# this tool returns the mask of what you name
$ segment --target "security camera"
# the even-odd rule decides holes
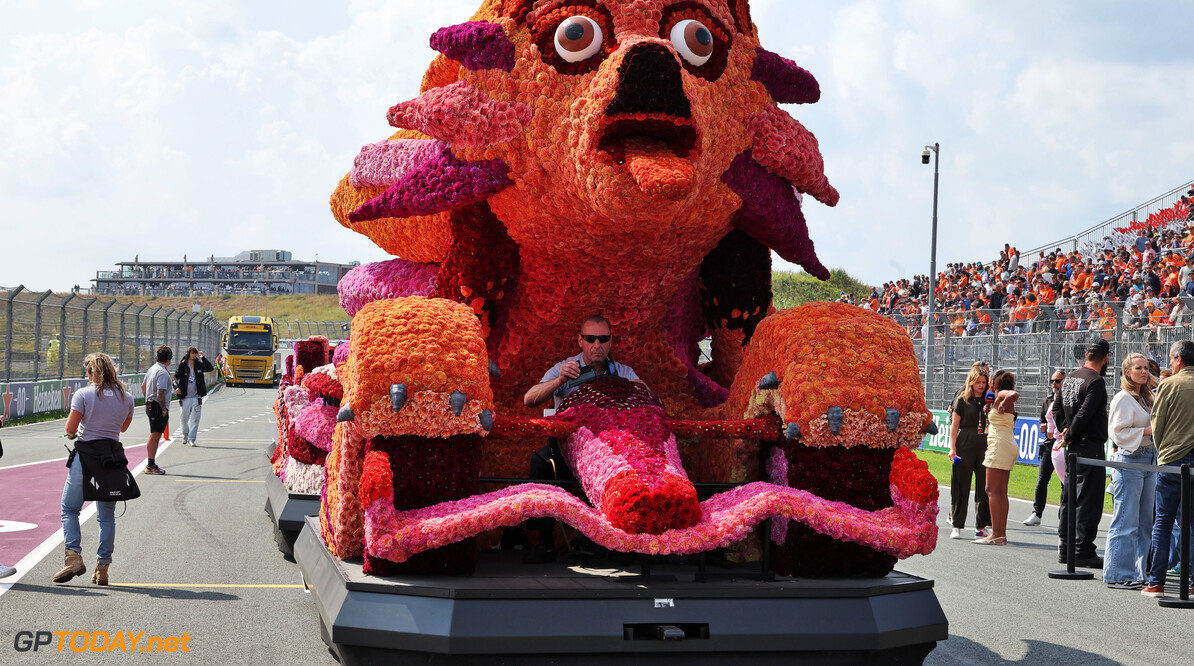
[[[931,159],[931,155],[930,150],[926,148],[921,154],[922,164],[930,164]]]

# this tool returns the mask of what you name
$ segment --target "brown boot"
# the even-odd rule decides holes
[[[64,583],[77,576],[85,574],[86,570],[83,560],[79,552],[68,549],[66,549],[65,556],[64,567],[54,575],[53,581],[57,583]]]
[[[108,574],[109,564],[105,564],[97,560],[97,563],[93,574],[92,583],[96,585],[104,586],[108,586]]]

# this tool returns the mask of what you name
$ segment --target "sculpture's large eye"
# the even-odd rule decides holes
[[[670,40],[676,49],[687,62],[694,66],[701,66],[707,63],[713,55],[715,45],[712,32],[699,21],[689,19],[678,22],[672,29],[670,35]]]
[[[588,59],[600,52],[603,40],[602,30],[596,21],[586,16],[578,15],[569,18],[561,22],[555,32],[554,42],[557,54],[566,62],[575,63]]]

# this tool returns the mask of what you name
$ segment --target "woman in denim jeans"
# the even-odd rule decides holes
[[[94,353],[87,356],[84,363],[90,385],[76,392],[71,401],[71,409],[65,427],[67,438],[74,439],[80,436],[83,443],[104,440],[118,440],[121,433],[127,430],[133,418],[134,400],[124,387],[110,358],[104,353]],[[78,455],[73,455],[62,495],[61,510],[65,549],[64,567],[52,577],[55,583],[63,583],[86,572],[81,553],[81,536],[79,513],[84,503],[82,461]],[[115,533],[114,502],[99,501],[97,505],[97,520],[100,528],[97,566],[91,582],[98,585],[108,585],[108,570],[113,552]]]
[[[1115,589],[1141,589],[1146,579],[1155,501],[1156,473],[1143,471],[1112,468],[1113,515],[1108,534],[1103,575],[1107,587]],[[1157,453],[1151,437],[1150,415],[1155,381],[1149,370],[1148,358],[1139,353],[1131,353],[1123,360],[1121,390],[1113,399],[1109,409],[1109,436],[1117,448],[1112,461],[1156,465]]]

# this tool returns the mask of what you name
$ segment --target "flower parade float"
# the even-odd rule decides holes
[[[272,520],[279,549],[287,556],[292,556],[294,545],[306,517],[318,514],[326,478],[325,464],[344,391],[337,377],[335,347],[323,336],[312,336],[306,340],[295,342],[293,354],[287,357],[287,363],[273,408],[277,426],[276,446],[269,456],[271,465],[267,477],[267,501],[265,510]],[[346,353],[342,351],[339,358],[342,364]]]
[[[351,270],[339,283],[341,306],[353,317],[351,342],[335,373],[343,389],[325,462],[326,483],[318,517],[308,519],[294,551],[319,605],[325,639],[343,660],[371,659],[382,649],[432,661],[457,657],[538,660],[658,653],[700,661],[747,653],[773,659],[809,654],[919,661],[948,633],[930,581],[892,572],[897,560],[934,550],[938,487],[924,464],[911,454],[931,425],[910,340],[900,327],[867,310],[825,302],[777,312],[771,301],[771,251],[826,280],[802,215],[809,196],[830,207],[838,203],[814,136],[778,105],[816,102],[821,92],[811,73],[760,45],[747,0],[487,0],[469,21],[434,32],[429,43],[438,54],[426,72],[419,95],[388,110],[394,135],[363,147],[330,198],[335,219],[397,257]],[[495,564],[494,534],[532,518],[554,518],[608,554],[637,558],[643,574],[628,586],[581,567]],[[578,325],[597,313],[611,322],[618,362],[633,367],[645,384],[609,376],[580,386],[549,417],[523,405],[523,395],[553,364],[576,353]],[[529,455],[554,437],[578,484],[506,483],[526,477]],[[759,566],[728,581],[709,574],[705,554]],[[653,559],[683,569],[670,581],[648,573]],[[702,362],[698,344],[708,339],[712,359]]]

